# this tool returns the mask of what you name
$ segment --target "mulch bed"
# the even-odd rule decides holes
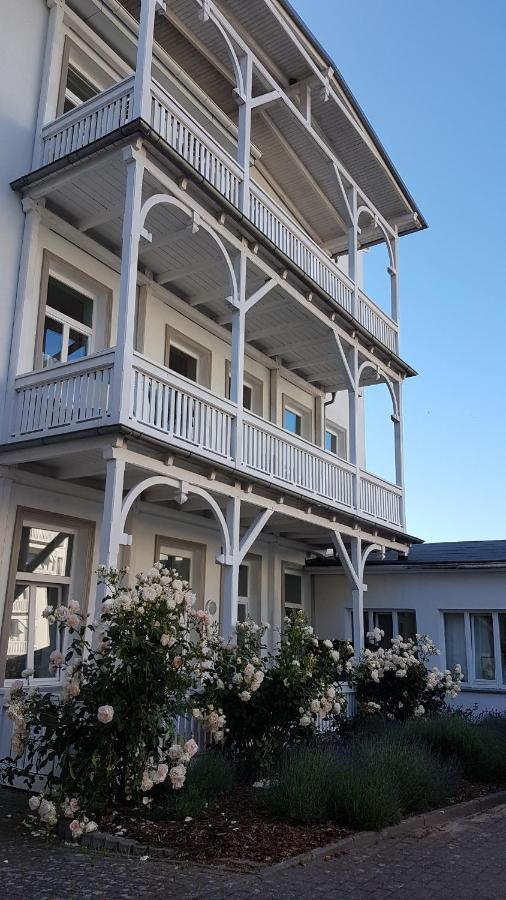
[[[124,835],[154,847],[170,848],[177,859],[205,863],[214,862],[218,860],[239,861],[273,864],[307,851],[336,841],[351,833],[333,823],[306,826],[290,824],[270,817],[259,807],[258,800],[259,789],[247,788],[237,788],[219,798],[210,809],[187,821],[135,819],[130,815],[116,815],[113,822],[108,825],[107,830],[114,832],[125,828]]]

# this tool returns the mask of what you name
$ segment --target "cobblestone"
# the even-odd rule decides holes
[[[267,869],[256,875],[172,862],[162,859],[142,859],[88,851],[31,836],[22,826],[20,810],[26,799],[15,792],[0,788],[0,896],[9,900],[42,900],[107,898],[111,900],[137,900],[142,897],[165,898],[175,895],[182,900],[244,899],[259,896],[264,900],[289,900],[293,898],[364,900],[395,900],[406,897],[415,900],[506,900],[506,804],[425,832],[389,838],[364,849],[355,848],[334,858],[324,858],[278,871]]]

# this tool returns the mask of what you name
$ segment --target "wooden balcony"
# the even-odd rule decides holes
[[[109,350],[76,362],[57,365],[53,368],[20,376],[16,380],[9,441],[16,443],[27,439],[69,434],[79,430],[122,424],[138,432],[257,480],[309,499],[323,502],[338,509],[402,529],[402,489],[364,471],[314,445],[255,415],[244,411],[238,457],[235,458],[234,443],[237,409],[233,403],[135,353],[131,383],[130,413],[127,421],[119,423],[119,413],[111,408],[111,391],[114,374],[114,350]]]
[[[398,353],[398,325],[361,290],[355,293],[354,284],[338,267],[323,249],[317,245],[294,219],[253,181],[250,187],[248,218],[269,243],[282,253],[296,267],[308,277],[340,307],[358,320],[364,328],[393,353]],[[238,208],[243,176],[242,170],[232,156],[159,85],[153,81],[151,88],[150,126],[160,138],[232,205]],[[40,157],[41,165],[46,166],[100,140],[132,121],[134,82],[133,75],[44,127],[42,131]]]

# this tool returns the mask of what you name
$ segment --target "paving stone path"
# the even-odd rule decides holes
[[[506,804],[430,831],[388,839],[366,849],[354,849],[335,858],[327,858],[279,871],[265,871],[259,874],[245,874],[154,859],[144,860],[97,853],[34,838],[21,827],[19,796],[0,788],[0,897],[4,900],[90,900],[95,897],[110,900],[137,900],[141,898],[168,898],[175,896],[180,900],[216,900],[223,898],[238,900],[259,896],[264,900],[299,898],[343,900],[429,900],[506,900]]]

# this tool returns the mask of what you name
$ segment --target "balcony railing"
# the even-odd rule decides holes
[[[157,83],[153,81],[151,89],[150,126],[170,147],[234,206],[239,207],[239,197],[243,176],[242,169],[227,151],[222,147]],[[353,283],[280,205],[257,185],[252,183],[250,189],[249,218],[259,231],[296,266],[319,286],[332,300],[349,313],[353,313]],[[131,121],[133,114],[133,96],[134,80],[131,76],[62,116],[42,129],[41,164],[46,165],[96,141]],[[355,314],[362,326],[393,352],[398,352],[398,325],[360,290]]]
[[[93,423],[104,423],[110,416],[110,394],[115,351],[110,350],[79,361],[57,365],[52,368],[16,377],[14,404],[11,425],[11,436],[15,438],[44,436],[52,432],[89,426]]]
[[[199,456],[301,495],[402,528],[402,489],[369,473],[358,471],[356,467],[309,442],[247,411],[243,411],[242,432],[242,450],[236,459],[234,436],[238,410],[231,401],[223,398],[135,352],[132,371],[129,422],[120,421],[119,411],[110,407],[115,355],[111,349],[71,363],[16,377],[10,432],[10,441],[69,433],[86,428],[122,424]]]

